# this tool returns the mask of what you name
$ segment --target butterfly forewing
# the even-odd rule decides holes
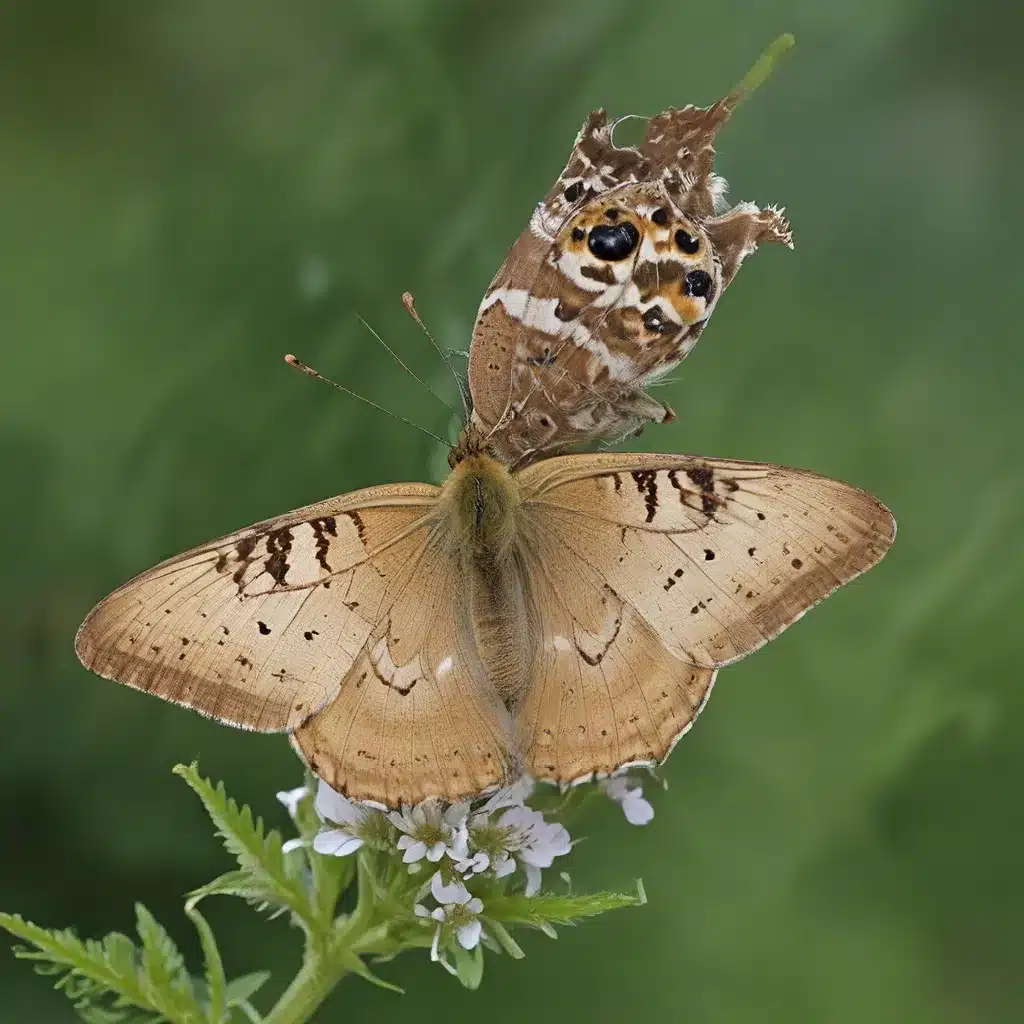
[[[845,484],[804,471],[754,463],[660,455],[598,455],[567,456],[542,462],[520,473],[532,533],[549,537],[570,565],[583,566],[648,625],[676,658],[707,669],[726,664],[757,649],[842,584],[874,565],[890,546],[896,529],[891,514],[873,496]]]
[[[330,700],[370,636],[381,612],[409,569],[408,557],[396,557],[395,549],[423,544],[429,530],[423,523],[436,499],[437,489],[423,484],[368,489],[291,512],[172,558],[119,588],[88,615],[75,642],[80,661],[98,674],[147,691],[235,725],[269,732],[294,727]]]

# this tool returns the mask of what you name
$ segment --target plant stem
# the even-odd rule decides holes
[[[345,969],[341,964],[341,958],[322,955],[307,949],[302,968],[273,1008],[264,1018],[264,1024],[305,1024],[345,974]]]

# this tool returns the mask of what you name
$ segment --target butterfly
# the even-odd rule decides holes
[[[737,88],[712,106],[669,109],[649,120],[640,147],[617,146],[604,110],[593,111],[578,135],[566,167],[537,208],[483,297],[475,322],[468,369],[475,424],[490,435],[492,447],[508,461],[532,459],[583,443],[620,439],[639,431],[646,422],[668,422],[675,414],[645,390],[675,367],[693,348],[744,259],[762,243],[773,242],[792,247],[792,235],[783,211],[743,202],[726,208],[726,181],[714,172],[715,135],[745,95],[766,76],[774,60],[792,43],[791,37],[780,37]]]
[[[672,455],[596,453],[551,457],[513,471],[491,451],[487,437],[470,424],[451,458],[454,469],[441,487],[414,483],[371,487],[286,513],[174,557],[122,586],[90,612],[76,637],[77,656],[92,671],[243,728],[285,732],[314,773],[351,798],[395,806],[438,796],[452,800],[508,783],[522,773],[565,785],[664,760],[704,707],[718,669],[756,650],[842,584],[875,565],[893,541],[895,526],[889,511],[868,493],[810,472],[745,462]]]

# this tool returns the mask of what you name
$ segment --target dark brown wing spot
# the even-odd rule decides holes
[[[267,558],[264,564],[265,571],[273,578],[276,584],[283,585],[289,566],[287,559],[292,547],[292,533],[288,527],[268,533],[266,539]]]
[[[258,621],[257,623],[259,631],[262,635],[268,635],[271,633],[271,629],[262,621]]]
[[[655,516],[658,505],[657,492],[657,472],[652,470],[638,470],[631,473],[639,493],[645,493],[646,522],[651,523]]]
[[[353,510],[349,510],[344,513],[353,523],[356,527],[360,542],[365,543],[365,525],[359,513]]]

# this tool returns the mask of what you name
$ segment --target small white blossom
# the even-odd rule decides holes
[[[554,858],[569,853],[572,841],[564,826],[546,821],[542,813],[526,806],[524,802],[532,790],[534,781],[525,776],[518,783],[493,795],[470,820],[467,833],[474,854],[457,862],[456,869],[463,873],[477,873],[488,868],[499,878],[512,873],[519,862],[526,873],[526,895],[533,895],[540,890],[542,868],[551,867]]]
[[[305,786],[301,786],[290,790],[277,792],[276,797],[286,809],[290,817],[295,821],[299,805],[309,793],[309,789]]]
[[[624,775],[601,782],[602,787],[609,798],[620,805],[628,822],[634,825],[644,825],[650,822],[654,816],[654,810],[652,806],[643,796],[642,784],[634,782],[629,776]]]
[[[322,829],[313,840],[313,850],[323,855],[347,856],[355,852],[364,845],[367,827],[372,827],[374,817],[381,813],[377,810],[355,803],[337,792],[321,780],[314,805],[319,816],[327,823],[337,826]]]
[[[464,803],[456,803],[443,810],[443,804],[437,800],[429,800],[413,807],[403,807],[401,812],[393,811],[388,814],[388,819],[402,833],[396,846],[399,850],[404,851],[403,862],[411,865],[425,858],[432,863],[438,862],[446,853],[455,861],[465,860],[468,856],[466,819],[470,805]]]
[[[444,958],[440,950],[440,944],[443,929],[450,929],[461,947],[470,951],[479,944],[482,933],[482,926],[479,917],[483,910],[482,899],[472,896],[464,884],[460,882],[444,883],[441,873],[437,871],[431,879],[430,891],[438,906],[431,910],[418,902],[413,909],[418,917],[431,919],[437,923],[431,947],[431,961],[440,962],[450,973],[455,973],[454,969]]]

